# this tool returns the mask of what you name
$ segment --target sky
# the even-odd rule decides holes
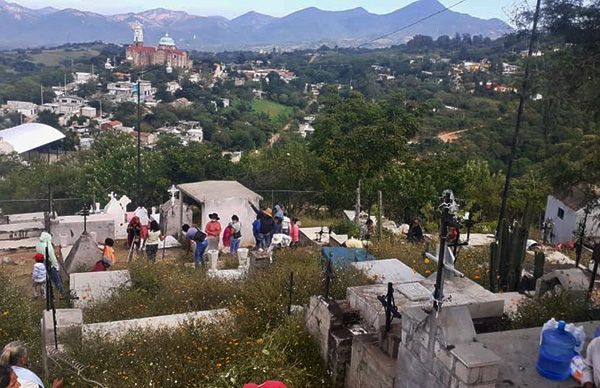
[[[314,6],[327,10],[343,10],[361,6],[371,12],[380,14],[391,12],[413,2],[414,0],[256,0],[171,0],[167,2],[163,0],[104,0],[100,1],[84,0],[7,0],[32,8],[41,8],[47,6],[58,8],[73,8],[105,14],[113,14],[127,12],[136,12],[160,7],[176,10],[182,10],[194,15],[207,16],[218,15],[233,18],[251,10],[274,16],[283,16],[303,8]],[[468,0],[452,9],[458,12],[468,13],[474,16],[484,18],[498,18],[508,21],[510,18],[509,11],[515,3],[521,2],[524,0]],[[439,0],[448,7],[459,0]]]

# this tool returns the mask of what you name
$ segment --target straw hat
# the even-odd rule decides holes
[[[268,208],[266,209],[262,212],[272,218],[273,217],[272,213],[272,209],[270,208]]]

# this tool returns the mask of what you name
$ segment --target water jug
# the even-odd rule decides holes
[[[539,352],[539,356],[536,368],[541,375],[552,380],[564,380],[570,377],[570,363],[572,358],[575,354],[574,350],[576,343],[576,338],[570,333],[565,330],[566,323],[560,320],[556,329],[551,329],[545,330],[542,334],[542,341]]]

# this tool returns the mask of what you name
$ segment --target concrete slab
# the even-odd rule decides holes
[[[470,236],[469,240],[469,244],[467,247],[471,246],[472,247],[488,246],[495,241],[495,238],[493,234],[492,234],[471,233]],[[461,234],[461,240],[466,239],[466,234],[464,235]]]
[[[527,297],[523,294],[519,294],[518,292],[507,292],[503,293],[497,293],[498,296],[504,299],[504,310],[505,314],[510,315],[516,312],[518,307],[518,304]]]
[[[60,241],[64,245],[73,245],[84,231],[84,221],[82,216],[61,216],[52,221],[51,232],[56,241]],[[109,214],[91,214],[87,219],[87,231],[91,234],[95,234],[96,238],[96,242],[101,243],[108,237],[115,239],[115,223],[114,216]]]
[[[57,337],[58,344],[61,344],[64,336],[72,334],[72,330],[80,330],[83,323],[82,309],[56,309]],[[44,342],[44,346],[54,345],[53,312],[44,310],[42,321],[42,337]]]
[[[242,269],[229,269],[227,270],[218,270],[214,271],[210,270],[207,273],[209,277],[217,278],[225,280],[238,280],[243,279],[246,275],[246,271]]]
[[[117,321],[89,324],[83,325],[82,329],[83,339],[86,340],[96,336],[103,336],[117,339],[123,335],[130,331],[151,330],[157,330],[175,328],[187,323],[193,323],[197,322],[204,323],[217,323],[230,318],[230,312],[226,309],[217,309],[179,314],[152,317],[128,320]]]
[[[25,213],[13,214],[7,215],[9,220],[9,224],[14,224],[28,222],[40,222],[44,223],[44,212],[35,212],[33,213]]]
[[[36,221],[34,222],[27,222],[11,224],[0,224],[0,240],[12,240],[29,238],[34,237],[39,237],[41,233],[45,228],[43,222]]]
[[[396,259],[387,259],[383,260],[377,260],[351,263],[351,265],[360,270],[362,270],[369,276],[375,279],[376,283],[387,284],[388,282],[399,283],[403,283],[421,281],[426,279],[424,277],[402,262]]]
[[[299,228],[299,235],[300,243],[304,245],[309,245],[313,244],[321,246],[329,244],[329,231],[328,227],[322,227]],[[320,243],[318,240],[320,231],[324,232],[321,234]]]
[[[536,296],[540,296],[549,291],[559,288],[566,291],[573,292],[583,292],[587,290],[589,285],[589,281],[585,272],[578,268],[570,268],[572,269],[554,270],[546,274],[537,280],[535,292]]]
[[[537,373],[535,368],[539,350],[539,342],[541,327],[535,328],[482,334],[476,335],[477,341],[501,358],[497,387],[507,388],[514,387],[572,388],[579,385],[571,379],[559,382],[546,379]],[[580,323],[584,328],[588,339],[593,337],[593,333],[600,321]],[[586,342],[584,349],[588,346]]]
[[[72,301],[75,308],[84,308],[94,303],[100,302],[109,298],[118,288],[130,285],[131,281],[130,275],[128,270],[121,270],[119,271],[93,272],[85,273],[74,273],[70,274],[70,289],[79,299]]]
[[[453,297],[443,305],[448,306],[467,306],[473,319],[500,317],[504,311],[504,299],[496,294],[490,292],[468,278],[453,278],[445,282],[444,293],[447,298]],[[362,319],[372,328],[377,329],[385,324],[385,315],[383,307],[377,298],[378,295],[386,295],[388,285],[382,284],[353,287],[347,288],[347,299],[351,307],[360,311]],[[394,295],[396,304],[400,310],[406,307],[419,306],[428,306],[431,301],[413,301],[396,291]],[[433,293],[435,281],[429,279],[416,282]],[[394,283],[396,289],[399,283]]]
[[[34,248],[39,241],[39,237],[33,237],[29,238],[16,240],[0,240],[0,251],[9,251],[14,250]]]
[[[329,245],[335,247],[342,247],[349,238],[349,236],[345,234],[343,235],[338,235],[334,233],[333,232],[330,236]]]

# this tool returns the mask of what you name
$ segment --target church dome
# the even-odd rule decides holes
[[[176,45],[174,40],[170,37],[168,33],[160,39],[158,45],[161,46],[172,46],[174,47]]]

